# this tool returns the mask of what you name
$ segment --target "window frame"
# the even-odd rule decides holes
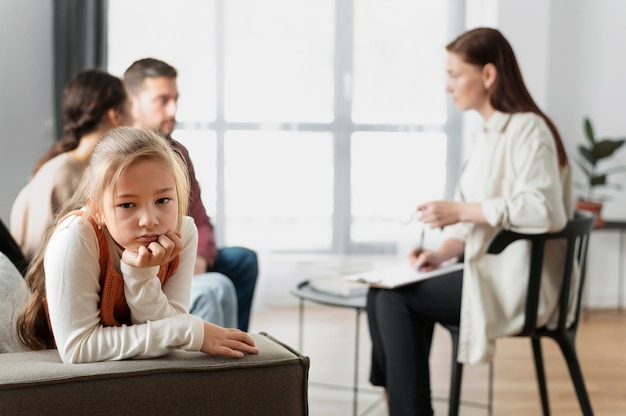
[[[224,172],[225,133],[232,130],[251,131],[263,130],[269,131],[329,132],[334,138],[333,152],[334,176],[332,234],[332,245],[329,251],[308,250],[307,253],[344,254],[374,254],[395,253],[396,243],[384,242],[354,243],[350,238],[352,221],[350,184],[351,166],[351,135],[356,132],[414,132],[435,131],[442,132],[447,138],[447,157],[445,197],[452,197],[462,157],[462,117],[451,101],[447,100],[447,121],[442,125],[408,124],[363,124],[353,123],[351,117],[352,99],[349,87],[353,71],[352,54],[344,52],[353,50],[353,0],[335,0],[335,38],[334,71],[335,96],[334,101],[334,120],[326,123],[280,123],[232,122],[225,119],[225,25],[225,0],[216,0],[215,5],[216,20],[215,29],[216,79],[216,120],[208,122],[177,122],[176,130],[210,130],[216,133],[216,173],[216,213],[212,220],[217,241],[226,241],[225,181]],[[465,0],[450,0],[450,40],[464,29]],[[278,253],[287,252],[272,250]]]

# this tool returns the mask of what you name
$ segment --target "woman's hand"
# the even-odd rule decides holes
[[[429,271],[437,268],[443,261],[437,252],[430,251],[419,248],[414,248],[409,254],[409,262],[416,270],[421,271]]]
[[[181,234],[176,232],[169,231],[164,234],[159,236],[156,241],[151,242],[146,246],[141,245],[136,252],[126,249],[122,254],[122,261],[131,266],[144,268],[147,267],[159,266],[167,263],[180,254],[184,246],[181,238]]]
[[[416,270],[423,271],[430,271],[439,267],[443,262],[463,254],[465,246],[463,242],[455,239],[448,239],[443,242],[437,251],[430,251],[419,248],[413,249],[409,254],[409,259],[410,263]]]
[[[219,355],[235,358],[243,358],[244,352],[256,354],[260,351],[255,345],[254,341],[247,333],[237,329],[232,329],[224,328],[204,321],[204,340],[202,346],[201,351],[208,354]]]
[[[454,224],[458,222],[472,222],[476,224],[487,224],[487,220],[483,213],[481,203],[445,201],[431,201],[418,206],[417,211],[421,214],[419,218],[421,222],[429,224],[433,228],[438,228]]]
[[[194,267],[194,275],[197,275],[206,273],[209,266],[207,259],[203,256],[199,254],[196,257],[196,259]]]
[[[429,224],[433,228],[439,228],[459,222],[461,219],[461,210],[462,208],[460,203],[451,201],[431,201],[418,206],[417,210],[420,214],[419,221]]]

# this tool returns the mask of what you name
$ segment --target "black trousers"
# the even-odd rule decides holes
[[[462,271],[452,273],[432,278],[407,286],[391,290],[370,288],[367,299],[367,313],[372,344],[372,362],[370,380],[372,384],[385,387],[388,395],[390,416],[401,416],[432,415],[429,362],[429,357],[435,322],[458,325],[460,320],[460,312],[462,281]]]

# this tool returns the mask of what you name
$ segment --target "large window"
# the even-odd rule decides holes
[[[445,93],[445,43],[461,30],[453,19],[463,1],[371,0],[188,0],[109,0],[108,69],[119,76],[134,60],[149,56],[163,59],[177,68],[180,96],[177,128],[172,135],[188,147],[202,188],[204,203],[217,231],[219,245],[244,245],[259,250],[338,253],[393,252],[403,223],[420,201],[449,196],[458,164],[458,138],[450,133],[460,130],[455,119],[448,118],[449,102]]]

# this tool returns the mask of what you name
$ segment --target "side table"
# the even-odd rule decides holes
[[[352,390],[353,392],[353,416],[358,416],[358,394],[359,388],[358,384],[360,319],[361,313],[365,311],[366,303],[366,295],[347,297],[330,294],[315,290],[310,286],[310,280],[304,280],[290,290],[291,294],[300,299],[299,310],[298,349],[302,354],[303,348],[304,302],[309,301],[330,306],[354,309],[356,313],[356,327],[354,361],[354,374]],[[490,395],[489,404],[476,403],[464,401],[461,402],[461,406],[468,405],[473,407],[486,408],[490,416],[492,411],[491,404],[491,381],[490,383]],[[433,397],[433,400],[448,402],[448,398]],[[365,415],[376,403],[364,411]],[[490,364],[490,373],[494,370]],[[493,378],[493,374],[490,374],[490,378]]]
[[[309,279],[299,283],[291,290],[291,294],[299,298],[300,302],[299,307],[299,320],[298,347],[299,351],[303,351],[303,333],[304,305],[305,301],[310,301],[321,304],[338,307],[354,309],[356,313],[356,331],[355,340],[353,389],[353,416],[358,415],[358,372],[359,354],[360,320],[361,313],[365,310],[366,302],[366,295],[349,297],[345,297],[324,293],[311,288]]]

